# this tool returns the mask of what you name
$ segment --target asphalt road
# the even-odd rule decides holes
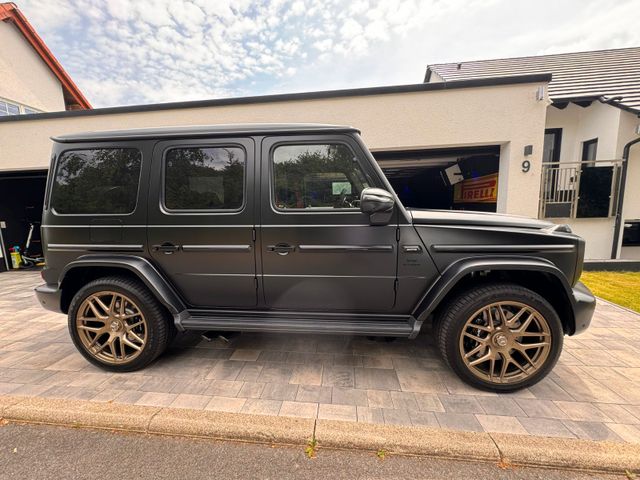
[[[370,452],[323,450],[320,445],[315,459],[306,458],[303,447],[274,447],[263,445],[122,433],[48,426],[6,424],[0,427],[0,479],[178,479],[182,480],[219,478],[232,479],[370,479],[529,479],[553,480],[558,479],[624,479],[625,475],[617,476],[592,475],[583,473],[521,468],[500,469],[497,465],[388,455],[382,460]]]

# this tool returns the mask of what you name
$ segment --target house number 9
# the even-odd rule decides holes
[[[524,160],[522,163],[522,172],[526,173],[529,172],[531,165],[530,161],[528,160]]]

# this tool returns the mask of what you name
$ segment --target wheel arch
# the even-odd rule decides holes
[[[70,304],[73,297],[81,287],[90,281],[99,278],[114,275],[118,275],[141,281],[149,290],[165,307],[174,317],[186,310],[186,306],[176,291],[154,266],[147,260],[140,257],[121,255],[86,255],[68,264],[60,274],[59,281],[61,293],[60,308],[63,313],[67,313]]]
[[[420,321],[424,321],[444,306],[460,292],[477,285],[495,282],[510,282],[527,288],[543,296],[552,306],[556,311],[561,319],[565,333],[570,335],[575,332],[575,316],[573,296],[571,286],[562,271],[546,259],[513,257],[509,258],[472,258],[459,260],[451,265],[443,273],[425,292],[411,314]]]

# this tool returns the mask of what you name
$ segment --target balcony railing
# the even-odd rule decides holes
[[[611,160],[568,162],[555,162],[543,163],[539,212],[539,218],[603,218],[615,216],[617,209],[622,160]]]

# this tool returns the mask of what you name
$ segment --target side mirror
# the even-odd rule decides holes
[[[360,208],[362,212],[368,214],[372,225],[385,225],[389,223],[393,214],[395,201],[393,195],[385,190],[378,188],[365,188],[362,192],[360,198]]]

